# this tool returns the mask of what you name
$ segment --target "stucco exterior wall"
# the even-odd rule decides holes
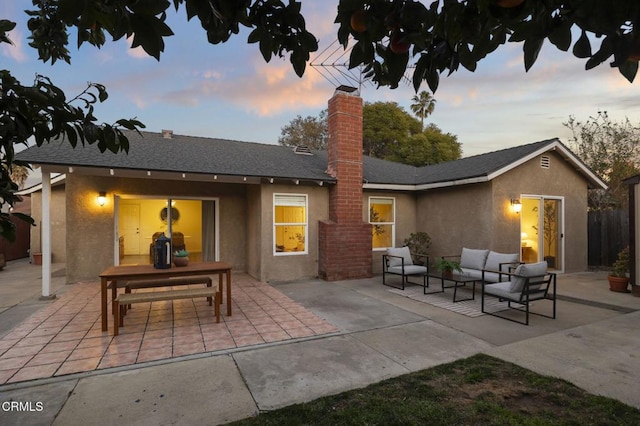
[[[525,195],[537,195],[555,197],[562,197],[564,210],[564,271],[568,273],[587,270],[587,182],[557,154],[551,152],[546,154],[551,160],[549,169],[540,168],[540,156],[531,160],[489,182],[425,191],[418,196],[417,230],[427,232],[432,238],[431,254],[438,256],[459,254],[462,247],[485,248],[501,252],[511,253],[520,251],[520,215],[512,211],[510,201],[513,197],[520,199]]]
[[[329,192],[327,186],[305,185],[287,185],[270,184],[262,185],[259,199],[261,204],[255,212],[261,212],[260,225],[260,236],[250,236],[251,241],[257,241],[262,238],[261,244],[255,244],[260,250],[260,262],[254,277],[266,282],[275,281],[288,281],[296,279],[316,278],[318,274],[318,226],[319,221],[327,220],[329,216]],[[306,194],[308,198],[308,231],[306,239],[307,254],[298,253],[274,255],[273,248],[273,205],[275,193],[298,194]],[[252,193],[251,199],[258,199]],[[252,222],[257,222],[256,218],[252,218]],[[254,264],[249,269],[254,270]],[[252,207],[256,204],[252,200]]]
[[[412,232],[416,232],[417,215],[416,196],[412,193],[406,193],[394,191],[376,191],[368,190],[363,192],[363,221],[369,222],[369,199],[372,197],[382,197],[393,198],[395,202],[395,224],[394,247],[400,247],[404,245],[404,240],[408,238]],[[372,254],[372,273],[377,274],[382,274],[382,255],[386,253],[386,249],[373,249]]]
[[[65,185],[58,185],[51,188],[51,198],[50,202],[52,207],[50,212],[51,228],[51,244],[52,262],[66,262],[66,216]],[[36,226],[31,228],[30,239],[30,250],[31,260],[33,263],[33,253],[39,253],[42,251],[41,240],[42,218],[42,192],[36,192],[31,195],[31,215],[35,222]]]
[[[114,248],[117,241],[114,228],[114,194],[127,195],[154,196],[166,198],[171,197],[188,197],[219,198],[219,244],[220,260],[230,263],[234,270],[246,271],[247,217],[246,185],[218,184],[195,182],[166,181],[139,179],[113,178],[68,174],[66,179],[67,199],[67,210],[66,219],[69,224],[66,241],[67,257],[67,282],[75,282],[85,280],[95,280],[101,271],[114,264]],[[96,204],[97,191],[107,191],[107,203],[101,207]]]
[[[430,190],[419,194],[417,202],[417,231],[426,232],[431,236],[431,242],[430,257],[458,255],[463,246],[474,248],[483,248],[491,246],[494,227],[492,209],[494,209],[491,183],[478,183],[476,184]]]
[[[546,169],[540,167],[540,157],[535,158],[515,169],[494,180],[494,197],[507,200],[516,197],[520,198],[524,195],[538,195],[563,197],[564,217],[564,272],[579,272],[588,270],[588,225],[587,198],[588,188],[586,180],[580,175],[561,157],[552,151],[543,155],[550,156],[550,167]],[[519,238],[520,227],[509,227],[508,232],[515,241]]]

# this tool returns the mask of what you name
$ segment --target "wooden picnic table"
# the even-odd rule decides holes
[[[223,277],[221,276],[226,273],[226,290],[227,316],[232,316],[231,299],[231,266],[223,262],[190,262],[187,266],[181,267],[172,266],[171,268],[163,269],[158,269],[151,265],[122,265],[112,266],[103,271],[100,275],[101,281],[101,299],[102,331],[108,331],[107,318],[108,306],[117,296],[117,281],[124,281],[156,279],[202,275],[212,275],[217,274],[219,278],[219,287],[222,294]],[[108,299],[108,283],[112,281],[112,297],[110,302]]]

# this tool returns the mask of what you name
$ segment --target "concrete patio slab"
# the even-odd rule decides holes
[[[345,332],[355,332],[375,328],[386,327],[420,321],[425,317],[399,309],[382,301],[357,292],[345,291],[344,287],[336,283],[317,280],[273,285],[279,290],[315,313],[338,327]]]
[[[2,409],[0,412],[0,424],[4,425],[23,426],[34,426],[49,425],[53,424],[55,418],[67,401],[67,400],[79,381],[76,380],[68,380],[64,381],[21,388],[17,387],[13,389],[0,392],[0,402],[5,403],[12,401],[23,404],[9,410]]]
[[[640,312],[635,312],[606,320],[534,338],[487,350],[486,353],[514,363],[539,373],[564,379],[594,394],[610,397],[640,408],[640,333],[637,328],[640,323]]]
[[[109,424],[144,425],[177,424],[188,425],[221,424],[255,415],[257,408],[231,356],[217,356],[162,365],[85,378],[80,381],[76,387],[53,424],[62,426],[73,425],[105,425]]]
[[[350,336],[337,336],[322,339],[238,353],[233,356],[246,381],[246,383],[260,410],[271,410],[297,403],[307,402],[322,396],[339,393],[351,389],[364,387],[375,382],[407,373],[409,370],[367,345]]]
[[[351,336],[386,356],[411,371],[417,371],[473,355],[490,349],[491,345],[485,341],[472,337],[467,334],[440,324],[434,321],[428,320],[422,322],[357,333]]]

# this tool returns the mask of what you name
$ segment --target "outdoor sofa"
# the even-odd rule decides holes
[[[472,249],[463,247],[460,257],[460,267],[461,271],[456,271],[463,275],[487,282],[492,283],[509,280],[508,275],[502,275],[501,272],[512,272],[520,263],[518,253],[501,253],[485,249]]]

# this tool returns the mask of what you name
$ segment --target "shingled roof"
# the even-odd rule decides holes
[[[173,172],[207,176],[212,175],[301,180],[332,183],[336,180],[327,173],[327,152],[312,151],[312,155],[296,154],[292,148],[281,146],[220,139],[174,135],[169,139],[159,133],[143,132],[141,136],[131,131],[128,135],[130,142],[130,153],[102,153],[94,146],[73,148],[66,142],[51,142],[40,147],[32,147],[17,154],[18,159],[34,164],[47,165],[62,172],[61,167],[80,167],[152,172]],[[370,157],[363,156],[363,185],[367,188],[418,190],[484,181],[488,181],[547,151],[556,151],[580,173],[586,178],[591,187],[605,187],[603,182],[567,148],[558,139],[551,139],[420,168]]]

